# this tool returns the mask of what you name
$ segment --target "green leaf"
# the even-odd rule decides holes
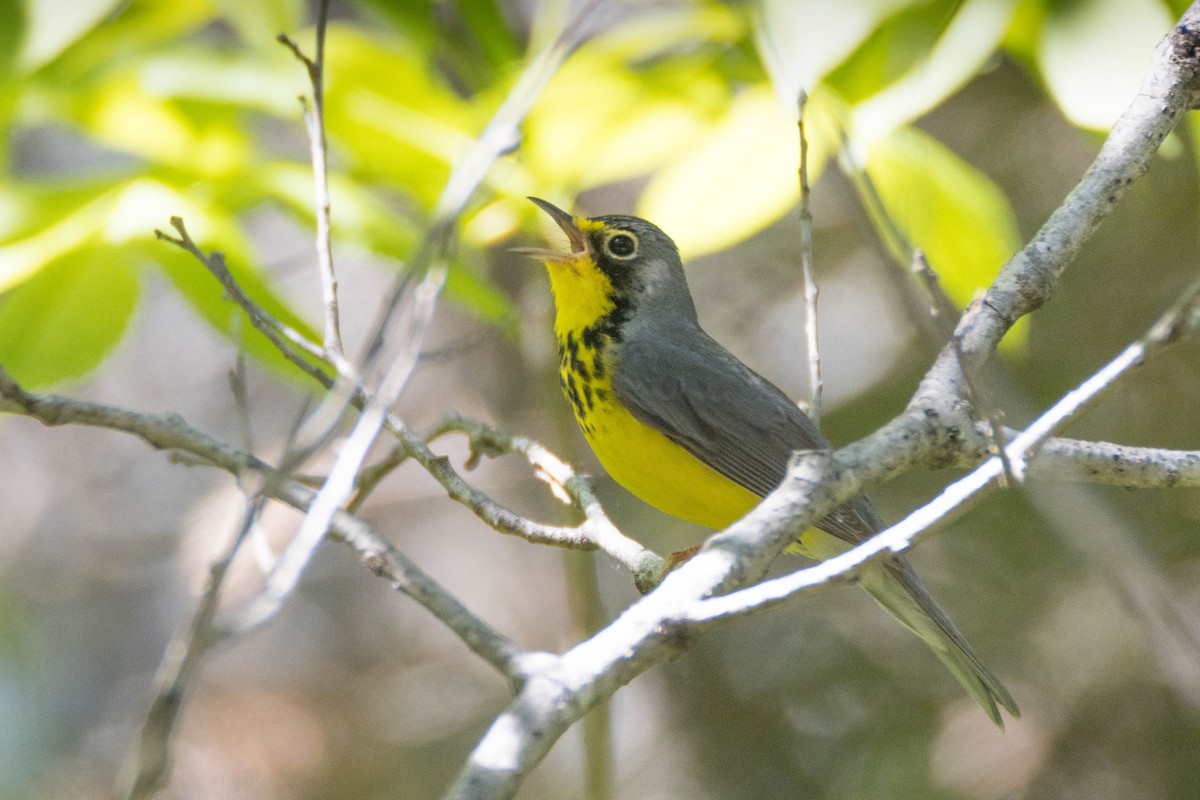
[[[72,0],[69,10],[55,0],[31,0],[25,5],[27,30],[18,60],[21,70],[32,71],[52,60],[95,27],[120,4],[122,0]]]
[[[1171,28],[1173,21],[1159,0],[1077,0],[1069,3],[1053,3],[1046,18],[1037,52],[1038,63],[1052,96],[1069,120],[1078,125],[1106,131],[1135,97],[1141,79],[1150,64],[1155,46]]]
[[[10,288],[30,278],[53,261],[82,248],[95,245],[117,246],[130,242],[151,241],[155,227],[165,227],[171,215],[183,216],[199,241],[214,234],[213,215],[161,182],[145,178],[137,178],[100,193],[101,184],[62,190],[38,190],[32,186],[0,192],[0,212],[8,205],[26,202],[25,211],[33,210],[31,214],[14,213],[11,233],[17,234],[0,247],[0,292]],[[222,233],[227,237],[232,226],[225,224]]]
[[[111,192],[121,181],[110,179],[64,183],[9,179],[0,184],[0,253],[9,244],[36,234]],[[11,255],[0,255],[0,275],[6,275]],[[0,276],[0,291],[5,280]]]
[[[417,241],[417,232],[412,221],[395,209],[385,199],[361,184],[333,173],[328,177],[331,208],[331,233],[336,244],[357,246],[379,254],[402,260],[409,257]],[[313,174],[310,167],[289,163],[263,164],[248,181],[229,187],[232,193],[244,192],[259,193],[276,201],[295,219],[310,229],[315,229]]]
[[[0,365],[25,386],[35,388],[82,376],[96,368],[118,342],[127,326],[138,297],[138,279],[125,254],[115,248],[93,247],[71,250],[44,267],[33,277],[0,296]]]
[[[728,104],[728,90],[713,70],[674,62],[643,73],[629,69],[621,60],[606,53],[582,52],[568,61],[547,87],[526,121],[527,140],[522,150],[523,161],[543,185],[585,188],[637,177],[648,172],[677,155],[681,145],[693,141],[710,129]]]
[[[27,35],[27,15],[25,5],[21,0],[0,0],[0,19],[4,19],[4,24],[0,26],[0,87],[7,86],[11,73],[15,67],[18,53],[22,50],[22,43]],[[7,96],[8,90],[0,93]]]
[[[900,78],[855,107],[850,134],[857,144],[864,146],[917,119],[938,106],[978,74],[986,65],[1002,42],[1016,8],[1016,0],[966,0],[948,22],[933,47]]]
[[[784,111],[769,88],[761,85],[745,89],[733,102],[724,118],[705,135],[681,148],[680,156],[652,177],[638,203],[638,214],[660,226],[676,241],[685,259],[727,248],[766,227],[787,212],[798,200],[799,139],[795,119]],[[832,100],[825,94],[815,94],[807,105],[806,129],[809,142],[809,178],[815,183],[828,157],[836,146],[831,119]]]
[[[519,58],[520,50],[495,0],[459,0],[456,4],[459,13],[466,26],[480,46],[480,51],[491,65],[493,69],[497,69]],[[455,41],[455,49],[462,49],[462,43]]]
[[[57,54],[53,61],[39,68],[39,77],[66,89],[76,91],[106,77],[114,67],[123,68],[128,62],[129,57],[147,48],[174,41],[212,21],[214,11],[210,0],[189,0],[185,2],[164,2],[160,0],[131,0],[122,5],[119,13],[72,43],[68,49]],[[66,15],[58,11],[55,15],[54,24]]]
[[[465,264],[454,262],[448,272],[445,290],[448,297],[478,318],[496,326],[508,336],[515,336],[519,328],[519,317],[516,309],[506,296],[497,288]]]
[[[221,13],[232,25],[247,44],[253,46],[280,48],[274,37],[281,33],[294,34],[303,21],[305,3],[301,0],[254,0],[250,2],[243,0],[217,0]],[[307,47],[309,41],[302,37],[298,40],[302,47]],[[307,55],[312,56],[313,52],[309,50]]]
[[[366,180],[388,184],[430,208],[441,192],[453,162],[465,152],[483,123],[479,112],[441,82],[431,64],[411,48],[395,42],[381,43],[345,25],[330,25],[327,49],[328,86],[326,116],[330,138],[339,152],[349,158],[351,169]]]
[[[434,2],[396,2],[396,0],[358,0],[355,4],[385,19],[411,43],[424,51],[431,51],[438,42],[438,31],[434,19]],[[367,12],[368,19],[372,21],[371,14]]]
[[[777,87],[791,97],[796,97],[801,86],[810,92],[830,69],[847,59],[876,28],[880,21],[900,8],[910,5],[910,0],[878,0],[874,2],[855,2],[831,3],[826,0],[762,0],[755,32],[759,50]]]
[[[1002,265],[1021,245],[1014,214],[1003,193],[991,180],[927,134],[915,128],[902,128],[874,144],[867,159],[866,172],[883,202],[884,212],[904,239],[898,240],[885,220],[872,208],[872,219],[896,259],[903,264],[911,262],[913,246],[922,248],[947,294],[961,307],[972,299],[976,291],[989,285]]]
[[[826,77],[826,83],[848,102],[856,103],[880,91],[928,57],[933,48],[963,4],[963,0],[937,0],[933,2],[910,3],[882,21],[851,55]]]
[[[0,247],[0,293],[30,278],[47,264],[92,240],[107,216],[114,194],[109,185],[102,184],[61,190],[43,188],[27,184],[7,186],[0,189],[0,240],[5,240]]]

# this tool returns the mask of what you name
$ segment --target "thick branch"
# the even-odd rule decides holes
[[[1043,447],[1038,457],[1031,466],[1031,478],[1042,480],[1066,479],[1144,489],[1200,488],[1200,452],[1143,447],[1133,447],[1104,442],[1093,442],[1064,438],[1052,438]]]
[[[1196,107],[1200,85],[1200,8],[1194,3],[1156,49],[1152,64],[1132,103],[1113,126],[1092,166],[1032,240],[1006,263],[982,299],[961,321],[956,332],[966,364],[974,366],[989,358],[1004,335],[1019,318],[1041,306],[1049,298],[1063,272],[1134,181],[1146,172],[1159,146],[1188,110]],[[944,349],[913,401],[923,405],[952,387],[956,396],[963,394],[957,354],[949,347]]]

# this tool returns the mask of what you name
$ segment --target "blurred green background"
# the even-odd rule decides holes
[[[806,394],[793,97],[807,87],[827,434],[838,444],[866,434],[901,410],[936,350],[921,291],[905,273],[910,243],[922,246],[956,302],[965,305],[1078,181],[1185,3],[1154,0],[768,0],[762,3],[624,2],[600,11],[588,39],[551,81],[525,124],[522,146],[498,162],[462,218],[445,299],[399,412],[418,429],[450,409],[538,438],[598,478],[598,491],[621,528],[663,553],[697,543],[705,532],[652,512],[601,476],[558,395],[548,285],[540,266],[508,250],[555,234],[524,196],[532,193],[587,214],[637,213],[659,224],[680,243],[706,329],[795,397]],[[702,638],[686,656],[622,689],[611,704],[614,798],[1191,798],[1200,796],[1200,493],[1043,485],[991,497],[915,553],[917,569],[1024,709],[1001,735],[922,646],[852,588],[836,588]],[[310,91],[301,66],[273,37],[285,31],[312,53],[313,9],[298,0],[0,0],[0,365],[25,384],[151,412],[170,410],[229,442],[246,440],[226,377],[241,347],[250,352],[248,422],[256,452],[277,458],[310,385],[252,332],[196,261],[152,236],[179,214],[202,246],[219,250],[256,300],[308,332],[320,320],[308,149],[296,96]],[[240,496],[228,476],[178,464],[119,434],[0,419],[0,798],[110,797],[150,697],[155,666],[240,514]],[[426,614],[330,545],[279,620],[211,658],[183,716],[169,798],[436,798],[507,698],[505,684]],[[382,295],[414,247],[448,175],[527,63],[578,10],[570,3],[491,0],[334,2],[326,55],[333,231],[347,341],[360,346]],[[1012,425],[1021,425],[1134,339],[1196,274],[1199,212],[1193,114],[1069,270],[1052,302],[1009,335],[990,386]],[[526,646],[562,651],[637,599],[629,578],[605,559],[532,546],[494,534],[409,465],[382,486],[363,515],[487,620]],[[1068,431],[1070,435],[1138,445],[1199,449],[1200,347],[1189,343],[1152,363]],[[516,458],[483,464],[468,477],[495,497],[540,521],[574,520]],[[585,745],[577,729],[560,742],[522,790],[523,798],[585,798]],[[281,549],[298,515],[273,508],[234,571],[225,604],[234,609],[261,586],[261,555]],[[957,473],[909,474],[872,493],[891,520],[929,498]],[[901,236],[885,235],[879,205],[863,201],[864,173]],[[598,599],[579,590],[580,575],[595,576]],[[437,445],[460,464],[461,440]]]

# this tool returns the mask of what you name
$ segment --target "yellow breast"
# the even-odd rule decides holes
[[[610,476],[637,497],[664,512],[715,529],[725,527],[748,512],[760,500],[756,495],[718,473],[661,433],[639,421],[619,403],[613,391],[612,374],[621,367],[605,353],[609,341],[594,329],[590,331],[559,331],[560,376],[564,392],[587,441]]]

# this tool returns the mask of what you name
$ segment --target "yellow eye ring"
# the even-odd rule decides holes
[[[607,254],[617,259],[627,260],[636,256],[638,249],[638,239],[633,233],[623,230],[616,230],[609,233],[604,242],[604,248]]]

